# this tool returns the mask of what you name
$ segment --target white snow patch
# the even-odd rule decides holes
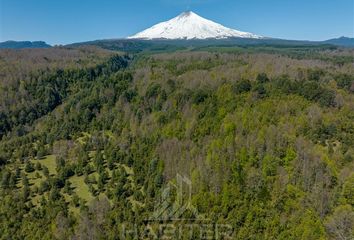
[[[184,12],[178,16],[168,21],[159,23],[147,29],[127,38],[132,39],[145,39],[149,40],[156,39],[188,39],[186,40],[195,39],[221,39],[234,37],[245,38],[264,38],[261,36],[228,28],[222,25],[201,17],[193,12],[189,11],[188,12]]]

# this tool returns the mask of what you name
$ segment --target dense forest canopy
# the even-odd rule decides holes
[[[257,46],[207,46],[180,49],[172,48],[125,53],[91,46],[83,47],[14,50],[0,50],[0,239],[163,239],[163,234],[152,234],[159,226],[158,222],[146,222],[153,216],[157,202],[163,195],[165,188],[178,182],[177,175],[190,179],[192,212],[183,212],[182,218],[197,220],[196,213],[214,224],[223,224],[232,227],[230,235],[222,237],[213,235],[213,239],[285,239],[353,239],[354,229],[354,79],[353,49],[331,47]],[[182,231],[173,233],[173,239],[206,239],[200,228],[191,235]],[[122,235],[122,226],[135,230]]]

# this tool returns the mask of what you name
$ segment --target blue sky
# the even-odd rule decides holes
[[[354,0],[123,0],[0,0],[0,41],[10,40],[43,40],[51,44],[63,44],[89,40],[126,37],[142,30],[158,22],[167,20],[189,9],[204,17],[225,25],[225,26],[266,36],[289,39],[323,40],[343,36],[354,37]]]

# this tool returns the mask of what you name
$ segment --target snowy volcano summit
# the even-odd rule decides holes
[[[262,38],[262,37],[251,33],[238,31],[224,26],[202,17],[190,11],[187,11],[172,19],[168,21],[159,23],[147,29],[127,38],[132,39],[146,39],[148,40],[157,39],[221,39],[237,37],[240,38]]]

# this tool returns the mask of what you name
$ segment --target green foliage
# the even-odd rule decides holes
[[[25,165],[25,171],[28,173],[33,172],[35,169],[32,163],[33,162],[27,161]]]
[[[334,101],[335,95],[334,91],[329,89],[324,88],[314,81],[307,81],[309,82],[305,82],[302,86],[301,93],[306,99],[313,101],[318,101],[321,105],[326,106],[332,106],[334,105]]]
[[[326,239],[351,236],[352,230],[353,186],[354,125],[351,63],[345,61],[337,65],[335,57],[338,53],[329,49],[325,51],[309,46],[306,50],[282,48],[266,49],[242,49],[236,46],[233,53],[217,52],[196,52],[166,53],[133,57],[110,56],[94,64],[81,64],[26,73],[27,78],[10,88],[1,84],[0,93],[22,91],[21,96],[28,96],[28,104],[24,105],[20,101],[2,106],[0,114],[0,231],[3,239],[87,239],[113,239],[120,235],[117,225],[135,223],[139,226],[153,215],[156,201],[160,200],[166,186],[174,186],[177,182],[176,173],[191,179],[191,203],[202,217],[213,222],[232,225],[234,239]],[[186,213],[183,218],[191,218],[195,213]],[[340,99],[341,107],[336,104]]]
[[[335,79],[339,88],[346,89],[352,91],[353,91],[352,87],[354,83],[354,77],[347,74],[341,74],[337,76],[335,76]]]
[[[327,217],[326,221],[325,222],[325,226],[331,237],[335,239],[350,239],[353,237],[354,233],[354,214],[353,207],[349,205],[341,205],[336,208],[331,216]]]
[[[261,73],[259,74],[258,74],[256,79],[258,83],[262,84],[270,81],[269,80],[269,79],[266,73]]]
[[[252,86],[250,81],[248,80],[242,80],[237,82],[236,82],[235,86],[234,89],[235,87],[235,92],[239,94],[241,93],[248,92],[251,90]]]

